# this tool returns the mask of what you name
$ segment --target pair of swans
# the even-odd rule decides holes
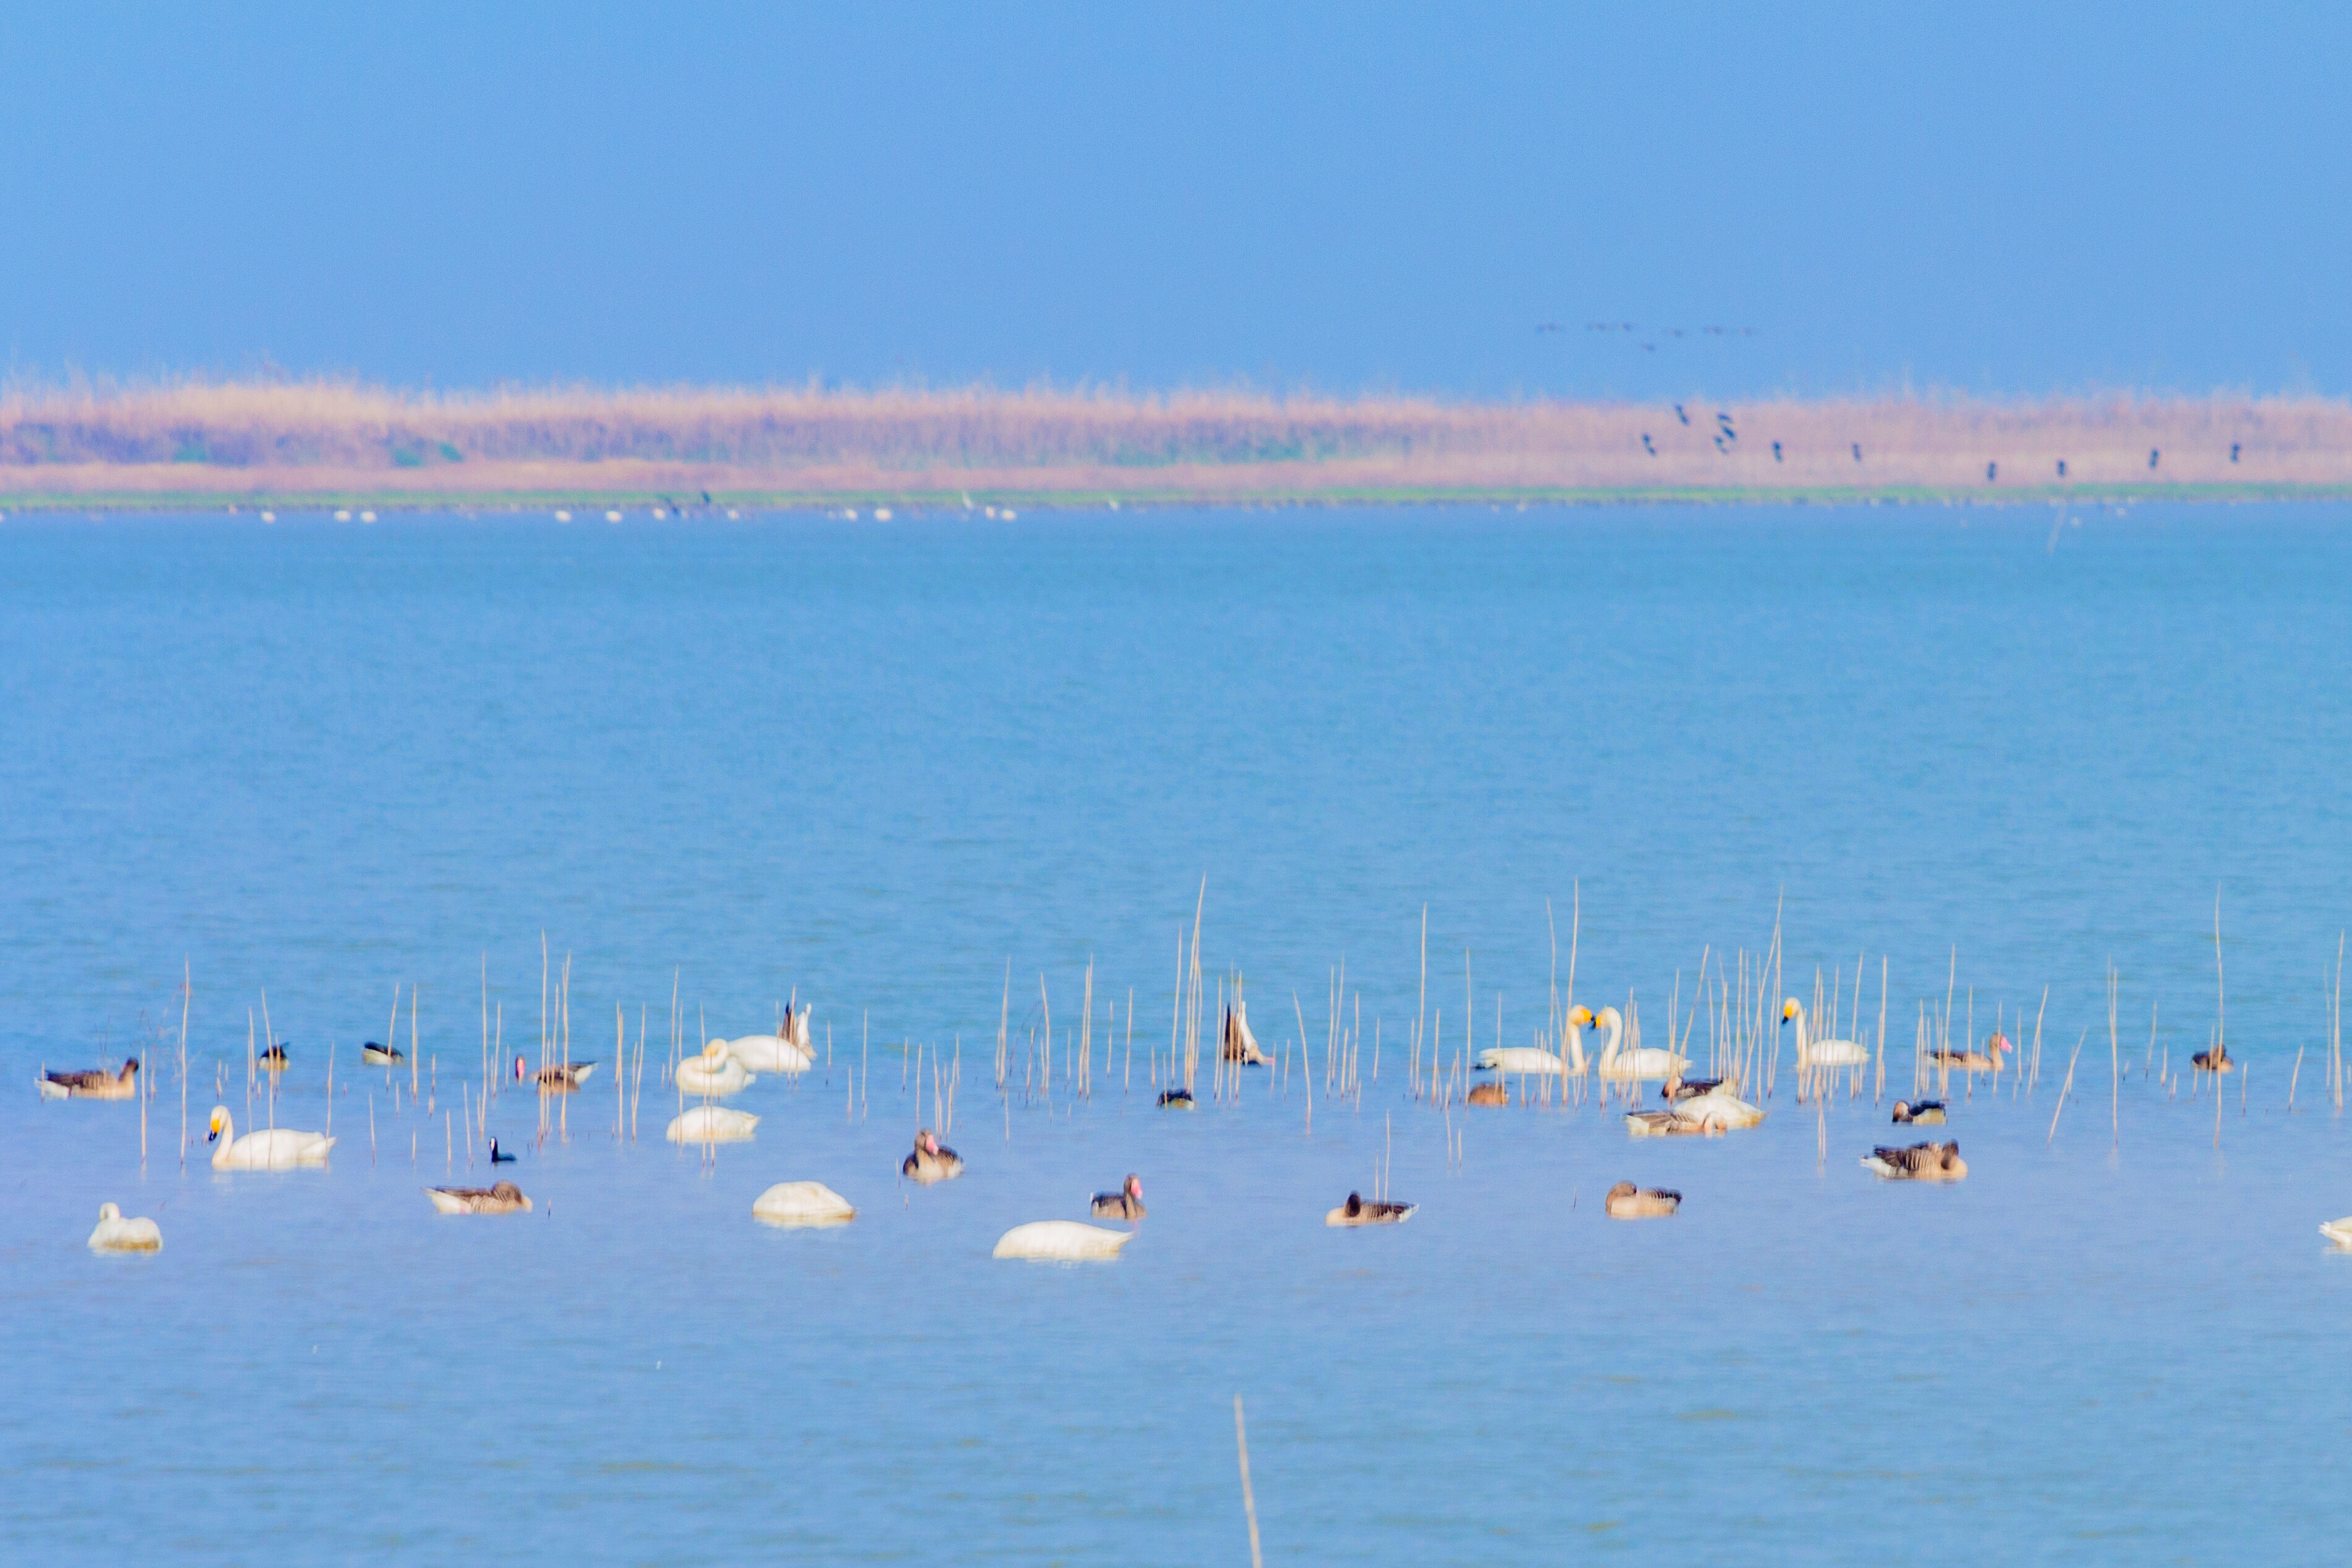
[[[215,1170],[278,1170],[306,1166],[323,1166],[336,1140],[323,1134],[279,1128],[254,1132],[237,1137],[227,1108],[215,1105],[209,1121],[208,1141],[216,1145],[210,1160]]]
[[[1662,1047],[1622,1048],[1623,1017],[1613,1006],[1604,1007],[1597,1015],[1580,1004],[1567,1013],[1563,1039],[1568,1060],[1537,1048],[1491,1048],[1478,1053],[1475,1063],[1481,1070],[1511,1074],[1585,1076],[1589,1071],[1607,1081],[1624,1082],[1664,1080],[1690,1064],[1687,1059]],[[1601,1030],[1606,1035],[1598,1061],[1588,1067],[1582,1046],[1582,1034],[1587,1026]]]

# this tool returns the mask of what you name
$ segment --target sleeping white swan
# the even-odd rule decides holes
[[[1783,1023],[1795,1022],[1797,1033],[1797,1064],[1801,1069],[1826,1068],[1848,1068],[1867,1065],[1871,1060],[1870,1049],[1855,1041],[1841,1040],[1810,1040],[1804,1009],[1797,998],[1790,998],[1784,1001]]]
[[[1608,1032],[1595,1070],[1601,1078],[1625,1081],[1664,1080],[1689,1065],[1689,1060],[1663,1048],[1651,1047],[1620,1050],[1624,1025],[1622,1015],[1613,1006],[1603,1008],[1594,1018],[1595,1025]]]
[[[2319,1231],[2336,1246],[2352,1249],[2352,1216],[2348,1218],[2320,1223]]]
[[[750,1141],[761,1118],[755,1114],[719,1106],[698,1106],[673,1119],[665,1133],[668,1141],[686,1144]]]
[[[115,1202],[101,1205],[98,1225],[88,1239],[89,1249],[101,1251],[157,1251],[162,1244],[159,1228],[152,1219],[144,1218],[124,1218]]]
[[[211,1114],[208,1140],[216,1144],[210,1164],[217,1170],[276,1170],[305,1166],[323,1166],[336,1140],[322,1134],[279,1128],[259,1131],[237,1137],[226,1107],[215,1106]]]
[[[1075,1261],[1115,1257],[1138,1232],[1123,1231],[1067,1220],[1047,1220],[1021,1225],[1003,1234],[993,1249],[993,1258],[1061,1261]]]
[[[755,1081],[741,1062],[730,1054],[729,1042],[713,1039],[699,1056],[684,1059],[677,1068],[676,1077],[677,1085],[686,1094],[697,1096],[721,1096],[738,1092]]]
[[[756,1198],[752,1210],[754,1218],[767,1224],[787,1228],[843,1225],[854,1218],[856,1211],[845,1198],[820,1182],[802,1181],[775,1184]]]
[[[719,1043],[733,1061],[751,1072],[796,1074],[808,1071],[813,1064],[813,1056],[803,1044],[786,1035],[764,1034],[740,1038]]]
[[[1550,1051],[1531,1048],[1490,1048],[1479,1052],[1475,1064],[1481,1070],[1505,1074],[1585,1076],[1588,1069],[1581,1047],[1582,1028],[1593,1019],[1589,1010],[1580,1005],[1568,1013],[1562,1040],[1567,1051],[1567,1061]]]

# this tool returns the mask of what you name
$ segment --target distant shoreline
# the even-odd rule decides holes
[[[2033,505],[2352,499],[2352,403],[2321,398],[2116,398],[2009,402],[1958,399],[1464,404],[1402,397],[1275,397],[1246,393],[683,388],[409,393],[340,382],[179,382],[142,387],[0,391],[0,512],[423,510],[782,510],[1600,504]]]
[[[652,491],[329,492],[119,492],[0,493],[0,515],[280,513],[292,517],[363,510],[379,513],[577,513],[576,521],[595,521],[606,511],[642,514],[656,510],[694,517],[721,513],[832,513],[899,509],[924,515],[1003,510],[1138,511],[1215,507],[1255,509],[1439,507],[1581,507],[1609,506],[1973,507],[2125,506],[2155,503],[2226,505],[2352,501],[2352,486],[2173,486],[1985,490],[1916,487],[1676,487],[1462,489],[1424,488],[1173,492],[1013,490],[710,491],[709,500]]]

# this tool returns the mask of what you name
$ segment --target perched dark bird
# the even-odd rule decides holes
[[[2062,459],[2057,461],[2056,468],[2057,476],[2062,478],[2067,477],[2068,472],[2068,465],[2066,460]]]
[[[1682,403],[1677,403],[1673,406],[1679,421],[1683,425],[1687,426],[1692,423]]]
[[[1862,450],[1858,444],[1852,444],[1851,449],[1853,460],[1859,464],[1863,459]]]
[[[2152,471],[2158,467],[2160,455],[2159,449],[2152,448],[2149,454],[2147,466]]]
[[[2233,465],[2240,461],[2242,444],[2233,442],[2231,447],[2230,460]]]
[[[1641,440],[1645,451],[1654,456],[1655,449],[1653,444],[1651,435],[1646,432],[1642,434]]]
[[[1783,461],[1782,453],[1782,445],[1780,442],[1775,441],[1770,444],[1776,463]]]
[[[1998,466],[1997,462],[1989,462],[1986,476],[1988,482],[1997,481]]]

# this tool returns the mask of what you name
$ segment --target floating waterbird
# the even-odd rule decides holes
[[[430,1187],[424,1189],[437,1211],[446,1215],[484,1214],[492,1215],[531,1211],[532,1201],[510,1181],[500,1181],[487,1188]]]
[[[525,1058],[520,1053],[515,1060],[512,1077],[519,1082],[534,1082],[541,1093],[570,1093],[580,1088],[593,1072],[596,1063],[592,1061],[551,1065],[533,1073],[530,1071]]]
[[[1634,1136],[1681,1136],[1709,1135],[1713,1130],[1701,1121],[1678,1117],[1670,1110],[1627,1113],[1624,1119],[1629,1134]]]
[[[2321,1223],[2319,1227],[2320,1232],[2339,1247],[2352,1248],[2352,1216],[2347,1218]]]
[[[1640,1189],[1632,1182],[1621,1181],[1610,1188],[1604,1198],[1604,1212],[1609,1218],[1622,1219],[1666,1217],[1676,1213],[1682,1196],[1678,1191],[1658,1188]]]
[[[361,1053],[362,1063],[369,1066],[389,1066],[404,1062],[406,1057],[396,1046],[389,1046],[370,1040],[362,1045]]]
[[[698,1056],[683,1059],[676,1069],[675,1080],[679,1089],[688,1095],[721,1096],[738,1092],[755,1081],[740,1061],[730,1054],[729,1042],[712,1039]]]
[[[210,1162],[216,1170],[275,1170],[304,1166],[323,1166],[336,1140],[322,1134],[282,1129],[257,1131],[238,1138],[226,1106],[215,1106],[210,1116],[208,1141],[217,1144]]]
[[[1882,1178],[1938,1182],[1956,1182],[1965,1178],[1969,1169],[1961,1157],[1957,1141],[1940,1144],[1927,1143],[1898,1148],[1879,1146],[1861,1163]]]
[[[497,1137],[488,1138],[489,1162],[494,1165],[500,1163],[516,1163],[516,1156],[510,1154],[500,1152]]]
[[[1135,1221],[1143,1218],[1147,1212],[1142,1200],[1140,1176],[1130,1172],[1118,1192],[1097,1193],[1092,1198],[1090,1211],[1093,1217],[1098,1218],[1109,1218]]]
[[[1466,1103],[1475,1106],[1502,1106],[1508,1104],[1508,1092],[1507,1083],[1499,1079],[1473,1084],[1465,1096]]]
[[[1191,1110],[1196,1109],[1195,1100],[1191,1091],[1181,1088],[1171,1088],[1160,1093],[1157,1103],[1160,1107]]]
[[[1945,1106],[1941,1101],[1924,1100],[1915,1103],[1898,1101],[1893,1108],[1892,1123],[1898,1124],[1945,1124],[1948,1119]]]
[[[2205,1052],[2195,1053],[2190,1060],[2197,1070],[2217,1073],[2226,1073],[2232,1071],[2235,1064],[2228,1055],[2225,1043],[2221,1043]]]
[[[1928,1053],[1928,1061],[1954,1069],[1970,1071],[1999,1071],[2002,1053],[2013,1051],[2015,1047],[2001,1034],[1996,1032],[1989,1037],[1982,1051],[1969,1049],[1955,1051],[1931,1049]]]
[[[142,1218],[124,1218],[115,1202],[108,1202],[101,1205],[99,1214],[99,1223],[89,1238],[88,1246],[95,1251],[157,1251],[163,1243],[159,1228],[152,1219]]]
[[[1068,1220],[1049,1220],[1024,1224],[1009,1230],[999,1239],[992,1252],[993,1258],[1051,1261],[1076,1261],[1116,1257],[1138,1232],[1115,1230]]]
[[[101,1070],[47,1072],[39,1082],[43,1098],[60,1099],[74,1097],[112,1100],[129,1099],[136,1092],[136,1078],[141,1067],[136,1057],[128,1058],[119,1071],[110,1073]]]
[[[756,1114],[720,1106],[697,1106],[672,1119],[665,1133],[668,1141],[684,1144],[750,1141],[761,1118]]]
[[[1698,1124],[1705,1131],[1715,1133],[1749,1128],[1759,1124],[1766,1116],[1759,1107],[1744,1101],[1720,1082],[1705,1092],[1669,1103],[1665,1113],[1680,1121]]]
[[[255,1061],[258,1066],[273,1074],[284,1071],[289,1064],[289,1055],[284,1043],[273,1043],[257,1054]]]
[[[797,1013],[788,1005],[778,1034],[744,1037],[724,1043],[726,1051],[750,1071],[795,1074],[808,1070],[814,1063],[808,1013],[805,1009]]]
[[[1661,1087],[1662,1097],[1669,1103],[1693,1098],[1710,1093],[1722,1086],[1725,1081],[1718,1079],[1685,1080],[1678,1074],[1668,1077]]]
[[[1325,1218],[1328,1227],[1354,1227],[1405,1222],[1417,1210],[1417,1205],[1381,1201],[1365,1201],[1355,1192],[1351,1192],[1344,1204],[1329,1211]]]
[[[1581,1049],[1582,1029],[1592,1020],[1593,1015],[1580,1004],[1569,1012],[1565,1019],[1562,1038],[1569,1055],[1565,1061],[1553,1052],[1532,1047],[1490,1048],[1478,1052],[1474,1064],[1481,1070],[1509,1074],[1583,1076],[1588,1068]]]
[[[755,1220],[783,1228],[804,1228],[844,1224],[854,1218],[856,1211],[843,1197],[820,1182],[803,1181],[777,1184],[768,1188],[755,1200],[752,1210]]]
[[[1624,1026],[1622,1014],[1612,1005],[1592,1016],[1595,1026],[1608,1032],[1595,1071],[1602,1078],[1626,1082],[1665,1079],[1689,1065],[1689,1060],[1664,1048],[1648,1047],[1620,1050]]]
[[[1238,1001],[1226,1011],[1222,1035],[1222,1060],[1250,1065],[1270,1065],[1248,1025],[1244,1002]]]
[[[1801,1068],[1841,1068],[1865,1065],[1871,1060],[1869,1049],[1857,1042],[1844,1040],[1810,1040],[1804,1009],[1795,998],[1784,1000],[1782,1023],[1795,1023],[1797,1034],[1797,1065]]]
[[[919,1184],[926,1185],[956,1178],[963,1173],[964,1163],[955,1151],[941,1145],[932,1130],[926,1128],[919,1131],[912,1152],[902,1163],[900,1175]]]

